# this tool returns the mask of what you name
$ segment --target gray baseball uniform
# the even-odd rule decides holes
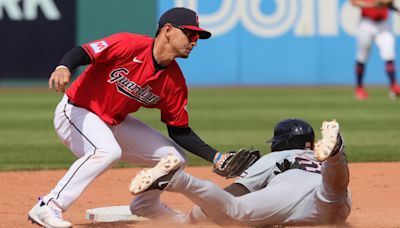
[[[216,223],[253,225],[286,224],[315,224],[344,222],[350,213],[351,205],[351,196],[348,190],[349,174],[343,146],[338,154],[321,163],[315,159],[313,151],[309,150],[289,150],[271,153],[262,157],[239,178],[235,182],[244,185],[252,192],[239,197],[235,197],[210,181],[200,180],[181,170],[176,173],[166,190],[182,193],[200,207],[193,208],[192,215],[198,220],[206,214]],[[286,158],[291,168],[282,171],[278,166],[282,166]]]

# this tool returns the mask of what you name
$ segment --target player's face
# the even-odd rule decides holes
[[[186,58],[188,57],[191,51],[197,44],[197,40],[199,39],[199,35],[198,32],[186,29],[179,26],[173,25],[171,25],[173,34],[173,39],[170,40],[171,44],[171,45],[177,53],[177,57]]]

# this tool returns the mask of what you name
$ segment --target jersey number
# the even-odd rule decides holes
[[[308,160],[304,158],[298,157],[296,157],[295,159],[295,163],[296,162],[301,166],[303,170],[316,173],[321,173],[321,164],[320,162],[316,162]]]

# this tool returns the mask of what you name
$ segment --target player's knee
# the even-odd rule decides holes
[[[176,150],[175,150],[173,154],[179,158],[180,160],[181,166],[185,166],[186,165],[188,161],[187,157],[182,151]]]
[[[122,153],[121,149],[119,148],[108,149],[102,148],[103,149],[99,149],[96,151],[96,155],[103,160],[110,166],[114,165],[115,164],[121,159]]]
[[[166,146],[159,148],[156,152],[156,153],[159,158],[163,157],[169,154],[171,154],[179,158],[180,160],[181,165],[183,166],[187,164],[187,159],[188,161],[186,154],[179,148],[175,146]],[[158,160],[157,161],[158,163]]]

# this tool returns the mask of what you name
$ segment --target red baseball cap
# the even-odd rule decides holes
[[[211,37],[211,33],[208,31],[199,27],[198,16],[195,12],[187,8],[181,7],[177,7],[169,10],[164,13],[160,18],[158,24],[158,30],[156,34],[156,37],[159,31],[165,24],[169,23],[173,25],[182,27],[182,28],[190,30],[197,31],[200,39],[207,39]]]

